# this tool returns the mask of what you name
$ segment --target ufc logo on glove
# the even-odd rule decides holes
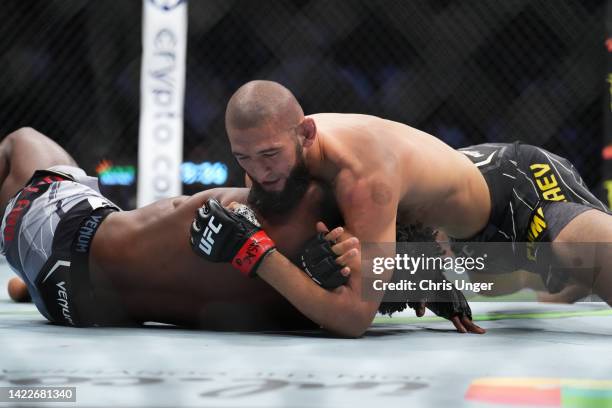
[[[221,223],[215,226],[213,222],[214,220],[214,216],[211,216],[206,228],[203,233],[202,237],[199,244],[199,247],[205,254],[210,255],[212,250],[212,246],[214,245],[215,241],[212,236],[214,234],[218,234],[222,227]]]
[[[230,263],[237,269],[246,276],[252,277],[256,275],[256,271],[262,259],[268,254],[275,250],[275,244],[260,227],[252,222],[259,224],[253,212],[245,206],[233,206],[237,212],[226,210],[216,199],[209,199],[204,205],[196,211],[196,216],[192,224],[190,234],[190,244],[197,254],[210,262],[225,262]]]

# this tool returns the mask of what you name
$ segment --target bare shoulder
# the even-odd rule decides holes
[[[377,116],[361,114],[341,113],[316,113],[318,114],[307,115],[315,121],[318,130],[324,133],[330,133],[336,135],[344,134],[348,132],[353,133],[367,132],[367,130],[377,126],[382,126],[387,121]]]
[[[317,126],[317,133],[324,153],[329,160],[340,161],[345,165],[357,165],[362,164],[368,167],[374,166],[379,167],[383,165],[397,162],[398,156],[407,146],[407,142],[412,128],[404,125],[375,116],[359,114],[335,114],[325,113],[311,116]]]

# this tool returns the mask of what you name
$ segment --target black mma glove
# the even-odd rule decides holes
[[[198,209],[190,231],[191,236],[190,243],[194,251],[208,261],[213,262],[229,262],[243,274],[250,277],[255,276],[257,268],[264,257],[275,249],[275,245],[265,232],[242,215],[237,214],[227,210],[215,199],[209,199],[204,206]]]
[[[348,277],[343,276],[340,272],[343,267],[335,262],[337,256],[331,248],[331,243],[325,239],[324,233],[319,233],[306,242],[297,258],[297,265],[308,274],[313,281],[322,287],[329,290],[334,289],[344,284],[348,281]]]
[[[439,316],[449,320],[455,316],[464,317],[462,316],[468,317],[471,321],[472,317],[471,309],[463,293],[452,285],[452,290],[438,293],[435,291],[426,291],[419,301],[411,301],[407,304],[412,308],[416,310],[423,304],[434,313]],[[448,282],[441,272],[437,272],[432,280],[435,282]],[[449,299],[449,301],[435,301],[440,299]]]
[[[451,302],[429,302],[425,304],[427,308],[431,310],[435,314],[448,320],[455,316],[464,317],[462,316],[468,317],[471,321],[472,317],[471,309],[462,292],[454,288],[450,294],[451,298]],[[409,306],[415,310],[419,308],[422,302],[408,302]]]

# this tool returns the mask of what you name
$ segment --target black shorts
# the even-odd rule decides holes
[[[480,233],[468,239],[454,241],[526,243],[528,245],[513,245],[515,261],[518,260],[520,266],[535,272],[548,271],[548,268],[539,268],[538,261],[530,251],[529,243],[552,242],[566,225],[578,215],[588,210],[595,209],[610,214],[609,209],[591,193],[579,174],[568,160],[535,146],[515,142],[511,144],[484,144],[458,149],[463,153],[477,166],[483,175],[490,191],[492,207],[488,224]],[[564,277],[543,276],[544,280],[551,291],[557,291]]]
[[[83,201],[67,212],[58,225],[53,244],[53,252],[43,267],[35,285],[48,312],[50,321],[59,324],[72,325],[77,327],[109,324],[106,314],[107,307],[94,294],[89,271],[89,252],[96,232],[106,217],[117,210],[109,207],[101,207],[94,210],[87,201]]]

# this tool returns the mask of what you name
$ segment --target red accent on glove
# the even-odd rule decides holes
[[[275,248],[275,243],[262,229],[247,239],[232,261],[232,265],[244,275],[250,277],[254,276],[256,268],[263,256],[271,250]]]

